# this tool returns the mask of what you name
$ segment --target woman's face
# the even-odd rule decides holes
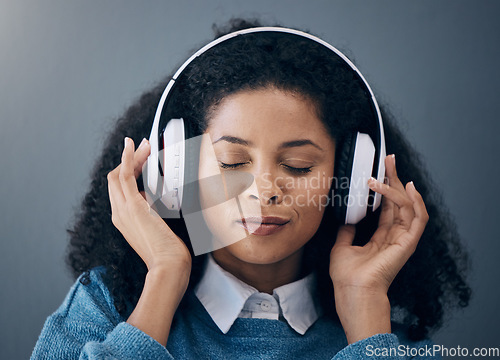
[[[242,189],[237,197],[216,206],[203,209],[203,216],[217,244],[215,248],[222,247],[215,252],[223,256],[254,264],[269,264],[277,262],[297,253],[316,232],[322,219],[333,175],[335,143],[316,114],[316,109],[312,102],[297,94],[272,88],[242,91],[227,97],[218,105],[209,120],[205,138],[200,155],[199,179],[203,179],[220,172],[225,183],[239,179],[238,174],[246,175],[252,185]],[[210,186],[200,185],[200,201],[202,205],[217,203],[218,196]]]

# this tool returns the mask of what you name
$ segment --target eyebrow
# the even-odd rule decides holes
[[[308,139],[297,139],[299,140],[294,140],[282,143],[278,148],[280,150],[286,148],[298,147],[300,146],[311,145],[317,148],[322,151],[324,151],[320,146]],[[237,137],[231,136],[222,136],[211,144],[214,144],[220,141],[225,141],[230,143],[253,147],[255,145],[251,142]]]

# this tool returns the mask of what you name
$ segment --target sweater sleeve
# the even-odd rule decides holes
[[[90,282],[84,286],[80,281],[83,275],[73,285],[60,307],[51,315],[47,318],[32,354],[31,359],[151,359],[169,360],[173,358],[166,348],[151,337],[137,328],[125,322],[116,310],[111,295],[102,280],[100,275],[104,268],[97,268],[90,271]]]
[[[348,345],[336,354],[332,360],[352,360],[359,359],[390,360],[417,359],[424,360],[431,359],[442,360],[441,356],[433,351],[433,343],[429,340],[425,340],[417,342],[410,342],[402,343],[397,335],[393,333],[387,333],[383,334],[377,334]]]

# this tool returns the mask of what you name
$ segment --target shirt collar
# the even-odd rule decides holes
[[[209,254],[204,274],[194,290],[195,294],[218,327],[223,333],[227,333],[234,322],[239,315],[248,298],[254,293],[258,293],[257,289],[243,282],[230,273],[223,269],[216,263],[211,254]],[[317,320],[321,313],[320,308],[314,298],[315,278],[314,273],[310,273],[306,277],[274,289],[273,296],[277,298],[284,318],[295,331],[303,335],[312,324]]]

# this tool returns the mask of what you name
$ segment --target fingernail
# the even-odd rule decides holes
[[[146,138],[143,138],[139,146],[139,148],[140,148],[145,145],[147,141]]]
[[[376,183],[376,179],[374,177],[370,177],[368,181],[368,185],[374,185]]]
[[[126,137],[125,136],[124,143],[124,147],[125,149],[128,145],[128,139],[130,138]]]
[[[394,165],[395,165],[395,154],[392,154],[391,157],[392,160]]]
[[[412,189],[412,190],[416,190],[415,186],[412,180],[411,182],[410,180],[409,185]]]

